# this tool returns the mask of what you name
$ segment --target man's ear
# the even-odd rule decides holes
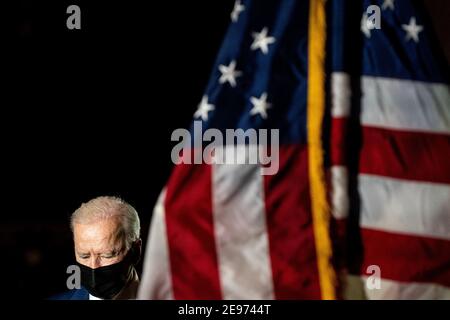
[[[134,252],[134,256],[135,256],[133,260],[135,265],[139,262],[142,254],[142,239],[140,238],[134,242],[133,246]]]
[[[140,237],[136,242],[137,252],[138,250],[139,256],[141,256],[142,252],[142,240]]]

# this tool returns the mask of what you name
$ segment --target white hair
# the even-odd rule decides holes
[[[140,222],[139,217],[135,209],[129,204],[123,200],[117,197],[106,196],[102,196],[93,199],[86,203],[84,203],[72,214],[70,224],[73,233],[75,223],[86,224],[90,224],[102,219],[119,218],[121,227],[120,233],[124,235],[125,245],[127,250],[131,247],[132,243],[140,238]]]

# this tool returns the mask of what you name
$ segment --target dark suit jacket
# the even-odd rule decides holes
[[[87,290],[85,288],[81,287],[80,289],[75,289],[56,295],[50,298],[50,300],[89,300],[89,294]]]

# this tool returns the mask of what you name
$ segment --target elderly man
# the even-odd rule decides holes
[[[140,258],[142,242],[140,238],[140,223],[138,215],[135,209],[123,200],[113,197],[99,197],[83,204],[73,213],[71,219],[71,227],[73,235],[76,260],[80,269],[82,288],[72,290],[56,297],[54,299],[67,300],[133,299],[136,297],[139,281],[137,273],[134,267]]]

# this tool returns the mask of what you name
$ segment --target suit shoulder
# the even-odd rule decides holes
[[[53,296],[48,299],[49,300],[89,300],[89,295],[86,289],[82,288],[78,289],[73,289]]]

